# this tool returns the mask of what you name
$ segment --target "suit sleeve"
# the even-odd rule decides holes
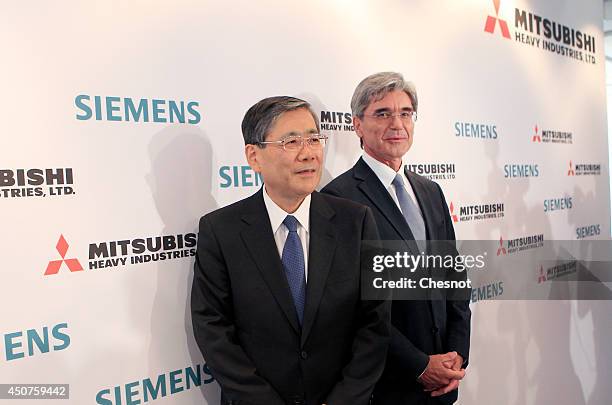
[[[448,351],[455,351],[462,356],[464,361],[463,367],[467,366],[469,358],[470,336],[471,311],[469,307],[469,300],[470,290],[465,291],[460,291],[456,292],[454,299],[448,299],[446,302],[447,318],[447,343]],[[448,207],[441,189],[439,185],[437,186],[443,206],[447,240],[455,241],[455,233],[450,216]],[[467,278],[466,271],[452,275],[464,280]]]
[[[359,322],[352,345],[352,356],[349,362],[343,369],[342,378],[334,387],[328,396],[326,403],[330,405],[343,404],[367,405],[375,384],[381,376],[385,362],[389,339],[390,311],[390,300],[360,300],[358,309],[359,313]],[[379,241],[379,235],[370,208],[366,208],[362,226],[361,247],[362,254],[367,247],[365,241]]]
[[[242,348],[237,340],[233,312],[231,285],[225,261],[211,224],[207,217],[203,217],[200,221],[197,250],[191,296],[191,309],[193,328],[195,339],[213,375],[220,385],[226,398],[241,404],[264,405],[272,404],[281,405],[284,401],[268,382],[258,375],[255,367]]]
[[[419,349],[401,332],[395,326],[391,325],[390,336],[391,334],[391,340],[389,350],[389,357],[393,357],[396,361],[396,365],[402,365],[406,371],[408,375],[412,376],[415,380],[421,375],[426,368],[429,362],[429,355]]]

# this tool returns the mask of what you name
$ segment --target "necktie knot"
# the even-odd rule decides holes
[[[290,215],[289,215],[284,219],[283,223],[287,228],[290,232],[297,232],[297,229],[298,221],[294,216]]]
[[[403,181],[402,174],[398,173],[397,174],[394,179],[393,178],[392,184],[396,189],[399,187],[404,187],[404,183]]]

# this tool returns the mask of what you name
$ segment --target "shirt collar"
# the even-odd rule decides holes
[[[269,196],[264,185],[263,195],[264,201],[269,217],[273,233],[274,235],[285,219],[287,215],[293,215],[298,221],[301,226],[309,233],[309,218],[311,195],[309,194],[294,213],[290,214],[285,211],[276,204]]]
[[[365,150],[362,157],[366,164],[371,168],[382,183],[386,187],[384,188],[389,188],[397,174],[398,173],[388,166],[370,156]],[[400,167],[401,171],[404,167],[404,162],[402,158],[402,163]],[[402,180],[403,182],[403,175]]]

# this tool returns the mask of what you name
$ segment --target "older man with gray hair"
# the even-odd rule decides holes
[[[221,388],[223,404],[280,405],[367,405],[375,384],[382,372],[388,346],[389,302],[361,300],[361,259],[358,253],[364,251],[368,241],[379,239],[370,209],[354,202],[315,192],[321,176],[325,137],[320,135],[316,116],[306,101],[284,96],[267,98],[251,106],[242,122],[246,158],[252,169],[262,175],[264,186],[254,195],[206,215],[200,221],[191,302],[194,335],[206,361]]]
[[[439,185],[406,169],[403,159],[413,144],[418,105],[417,93],[413,84],[404,80],[400,73],[382,72],[366,77],[355,89],[351,103],[354,127],[363,149],[363,154],[353,167],[329,183],[322,192],[352,200],[372,208],[382,240],[405,241],[407,251],[418,256],[426,240],[446,241],[455,239],[454,229],[443,193]],[[470,316],[469,301],[442,298],[434,300],[397,300],[392,303],[391,341],[385,370],[374,392],[374,405],[429,404],[449,404],[456,401],[459,382],[464,376],[469,354]]]

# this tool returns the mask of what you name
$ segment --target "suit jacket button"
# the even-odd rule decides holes
[[[306,360],[308,357],[308,355],[306,351],[301,351],[300,355],[302,359]]]
[[[437,333],[439,332],[439,328],[435,326],[431,328],[432,333],[436,334]]]

